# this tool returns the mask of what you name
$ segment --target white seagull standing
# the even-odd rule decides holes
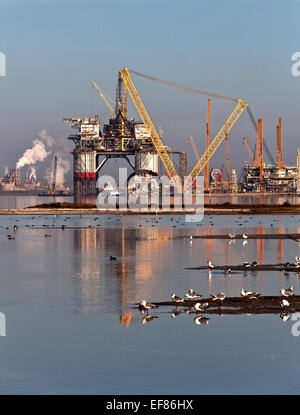
[[[171,296],[173,300],[173,301],[178,302],[184,302],[184,298],[182,298],[178,296],[175,295],[175,293],[172,293]]]
[[[246,297],[252,299],[256,298],[257,296],[262,295],[255,292],[247,291],[242,288],[240,294],[242,295],[240,296]]]
[[[157,306],[151,303],[150,303],[143,299],[140,304],[141,309],[145,310],[149,310],[153,308],[156,308]]]
[[[293,295],[293,292],[294,288],[295,287],[291,286],[287,289],[281,289],[280,292],[282,295],[283,296],[288,297]]]
[[[212,261],[207,261],[209,268],[212,269],[216,267],[210,262]]]
[[[195,290],[189,289],[188,293],[184,295],[188,299],[193,299],[203,296],[199,294],[194,291]]]
[[[245,234],[242,235],[243,239],[248,239],[248,236]]]
[[[218,300],[223,301],[225,298],[225,294],[221,292],[222,293],[219,293],[216,295],[211,294],[212,299],[213,301]]]

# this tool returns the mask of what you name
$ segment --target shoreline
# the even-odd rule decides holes
[[[117,209],[111,210],[109,209],[101,210],[97,208],[47,208],[27,207],[29,208],[5,209],[0,209],[0,215],[78,215],[82,214],[87,215],[182,215],[203,214],[199,212],[196,213],[195,209],[170,210],[166,211],[160,209],[154,210],[124,209]],[[267,215],[274,215],[278,214],[283,215],[300,215],[300,207],[274,207],[271,206],[259,208],[260,207],[232,208],[214,208],[204,207],[204,215]]]

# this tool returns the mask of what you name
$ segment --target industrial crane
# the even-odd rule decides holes
[[[115,116],[115,113],[113,109],[110,104],[106,98],[104,94],[99,87],[95,82],[91,82],[92,86],[96,88],[97,91],[105,103],[108,109],[109,109],[113,116]]]
[[[126,87],[141,118],[146,127],[157,152],[162,161],[167,173],[170,178],[174,177],[178,177],[173,163],[168,154],[165,146],[163,145],[159,135],[157,132],[151,119],[147,112],[145,107],[138,93],[127,68],[125,68],[119,71]]]
[[[251,158],[252,164],[253,166],[257,165],[255,163],[255,158],[252,151],[248,141],[246,137],[243,137],[243,140],[245,144]]]
[[[188,139],[188,143],[192,145],[192,146],[197,162],[200,158],[200,156],[194,140],[192,136],[189,136]]]
[[[185,187],[191,185],[207,164],[212,156],[224,139],[227,132],[227,135],[244,110],[248,105],[243,100],[220,95],[184,86],[170,82],[161,80],[157,78],[125,68],[119,71],[135,105],[148,131],[152,141],[166,169],[168,176],[171,177],[177,176],[177,174],[173,164],[169,157],[165,148],[160,139],[139,95],[131,78],[130,73],[158,82],[168,85],[205,95],[238,103],[235,108],[223,126],[190,173],[184,185]],[[257,129],[255,120],[250,109],[248,107],[248,112],[252,122]],[[188,180],[192,177],[192,181]]]

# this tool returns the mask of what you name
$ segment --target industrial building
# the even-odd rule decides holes
[[[282,133],[282,121],[280,117],[276,129],[276,163],[263,139],[263,119],[256,121],[247,103],[240,99],[232,98],[179,85],[130,70],[125,68],[119,71],[114,109],[108,101],[106,94],[93,82],[92,83],[111,112],[111,116],[107,123],[100,124],[98,116],[87,118],[80,117],[66,118],[62,120],[75,129],[76,133],[67,137],[74,142],[75,147],[72,153],[74,161],[74,190],[75,202],[97,194],[96,183],[102,172],[101,170],[105,163],[111,159],[124,158],[132,169],[132,175],[155,176],[160,175],[160,161],[165,169],[162,173],[171,178],[180,176],[182,188],[186,187],[188,181],[184,177],[192,178],[193,186],[198,175],[204,173],[205,179],[205,191],[212,193],[244,193],[263,192],[294,193],[300,191],[299,180],[299,153],[297,160],[297,166],[285,166],[283,162]],[[187,160],[186,153],[181,151],[173,152],[170,147],[163,144],[161,132],[157,132],[135,87],[131,78],[130,73],[174,87],[209,96],[208,104],[206,130],[206,149],[203,155],[199,155],[193,137],[189,136],[189,141],[193,148],[197,161],[195,166],[187,176]],[[246,109],[257,136],[255,151],[252,150],[246,138],[243,139],[251,157],[252,165],[246,162],[240,176],[230,168],[229,141],[229,132],[242,113]],[[211,141],[210,136],[210,124],[211,98],[215,98],[235,102],[236,106],[216,136]],[[210,159],[224,140],[225,146],[224,150],[225,160],[225,174],[222,169],[209,167]],[[142,120],[129,119],[127,112],[127,99],[129,94]],[[174,155],[179,156],[179,173],[174,166]],[[265,149],[271,162],[269,165],[265,163],[263,153]]]
[[[97,195],[96,183],[97,179],[101,174],[101,170],[105,163],[111,159],[122,158],[126,160],[132,170],[132,175],[155,176],[159,175],[159,155],[152,140],[147,128],[143,122],[132,119],[128,119],[127,110],[127,89],[124,88],[124,83],[119,72],[116,96],[115,110],[112,108],[104,94],[96,84],[92,83],[110,110],[112,115],[108,122],[103,124],[101,129],[99,117],[97,116],[90,118],[75,117],[71,118],[64,118],[63,121],[70,125],[77,132],[66,137],[74,142],[75,147],[72,153],[74,162],[73,178],[74,182],[74,195],[75,201],[82,200],[88,197]],[[187,166],[186,156],[185,152],[176,151],[172,151],[169,147],[165,147],[165,151],[172,157],[178,157],[179,161],[179,175],[183,179],[186,174]],[[134,162],[128,157],[132,156]]]
[[[294,166],[285,166],[283,160],[282,133],[282,120],[281,116],[278,120],[278,124],[276,127],[276,162],[272,159],[273,163],[269,164],[265,163],[263,157],[263,150],[264,146],[263,135],[263,119],[258,120],[257,138],[255,156],[253,153],[245,136],[243,139],[248,150],[252,161],[252,166],[247,162],[245,162],[242,175],[239,184],[240,192],[290,193],[300,193],[300,153],[298,149],[296,165]]]

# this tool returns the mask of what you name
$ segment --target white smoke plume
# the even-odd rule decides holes
[[[38,134],[39,138],[33,140],[31,148],[26,150],[22,156],[19,159],[16,166],[18,169],[26,165],[33,165],[37,163],[37,162],[41,162],[45,160],[52,151],[47,151],[47,147],[51,147],[54,143],[53,137],[47,135],[46,130],[41,130]]]
[[[29,179],[32,180],[32,179],[36,180],[36,169],[32,166],[30,166],[29,175]]]

